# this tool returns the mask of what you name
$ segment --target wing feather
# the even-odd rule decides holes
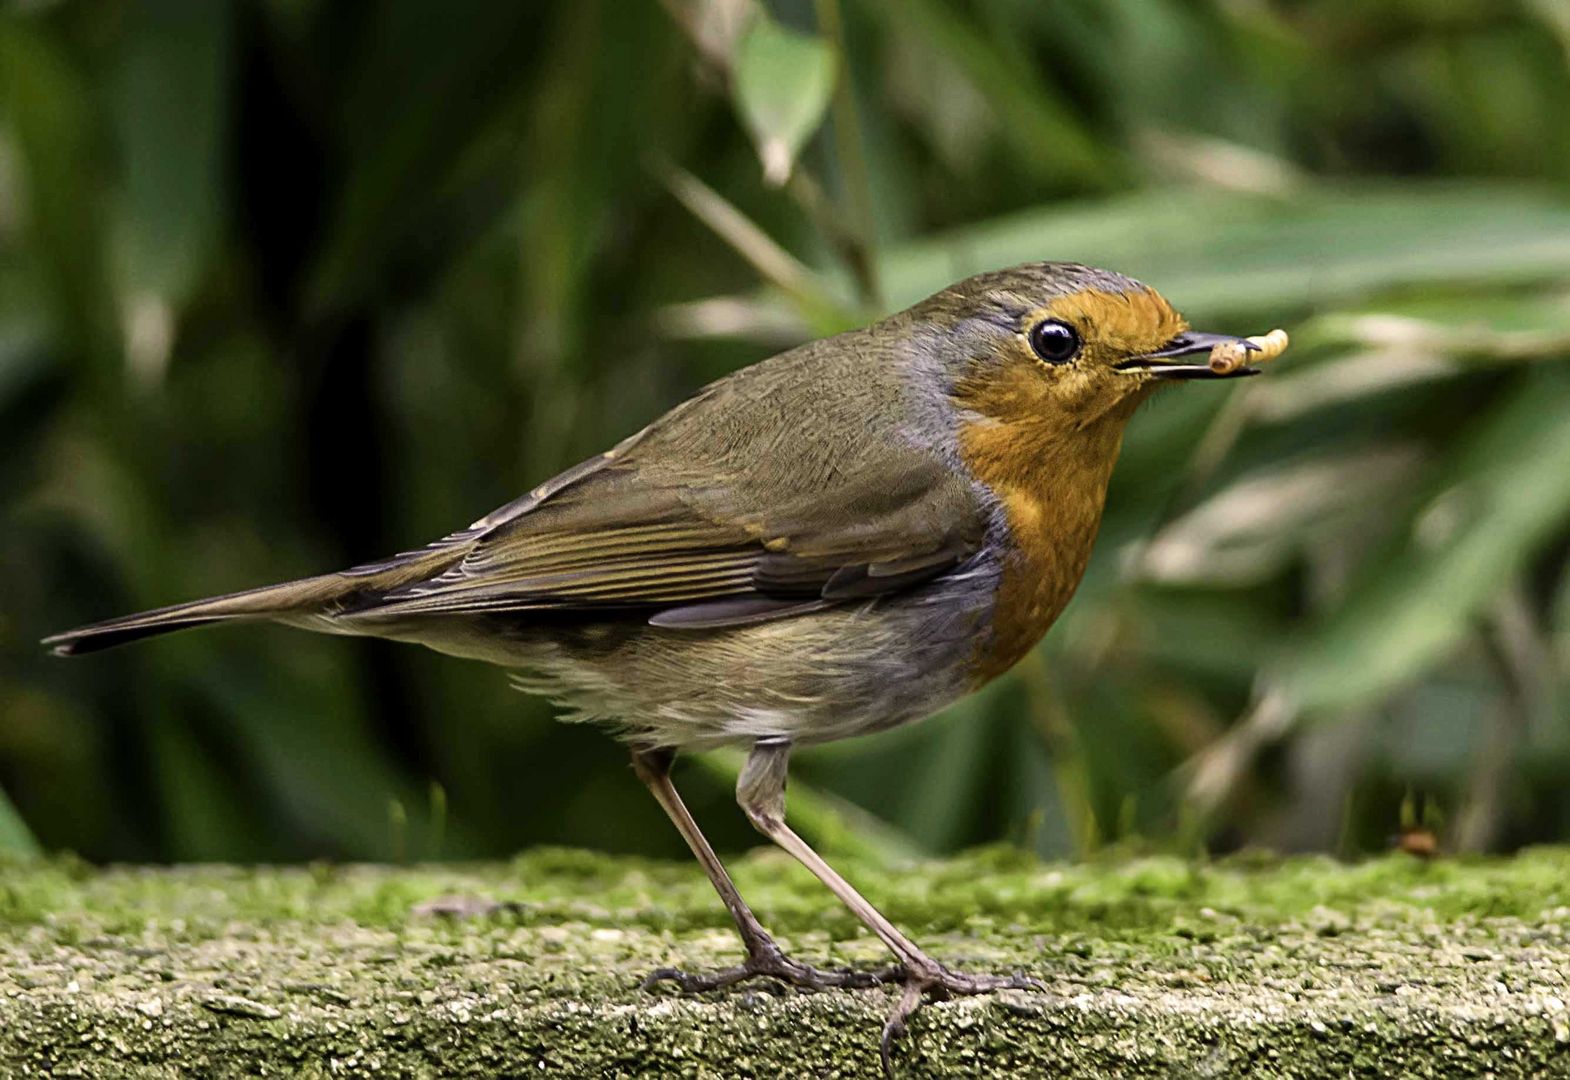
[[[980,549],[989,514],[980,494],[933,449],[915,445],[872,400],[899,400],[894,366],[870,364],[854,350],[820,354],[818,344],[776,358],[715,384],[612,451],[583,463],[440,543],[438,556],[420,553],[431,573],[419,576],[394,560],[387,589],[362,589],[346,619],[501,612],[571,611],[647,619],[657,625],[708,628],[783,617],[905,590],[959,568]],[[832,362],[861,365],[835,384],[855,388],[851,396],[825,397],[819,369]]]

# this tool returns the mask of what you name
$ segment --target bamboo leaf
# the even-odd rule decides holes
[[[153,293],[178,305],[195,283],[216,242],[224,200],[221,149],[226,130],[232,11],[224,0],[194,5],[161,0],[133,8],[134,19],[111,105],[116,138],[124,160],[125,182],[117,222],[123,265],[132,291]]]
[[[801,149],[822,122],[834,88],[836,65],[834,49],[822,39],[786,28],[760,13],[738,44],[734,63],[733,90],[735,105],[756,146],[766,180],[776,187],[788,180]]]
[[[110,371],[120,356],[103,257],[101,199],[94,143],[98,130],[87,79],[70,54],[36,21],[0,18],[0,117],[7,126],[8,148],[15,151],[14,175],[21,180],[26,201],[26,223],[51,324],[60,341],[92,359],[99,371]]]
[[[41,853],[41,849],[20,815],[3,790],[0,788],[0,855],[36,856]]]
[[[1508,400],[1493,409],[1461,446],[1399,540],[1370,562],[1348,593],[1349,599],[1286,660],[1282,680],[1290,697],[1306,707],[1342,710],[1387,693],[1438,660],[1461,639],[1481,607],[1529,561],[1570,515],[1570,425],[1563,421],[1570,404],[1570,369],[1540,367]]]
[[[378,284],[390,252],[396,251],[431,209],[495,118],[513,108],[516,91],[531,69],[516,62],[520,46],[545,38],[546,9],[538,5],[465,3],[436,7],[407,0],[382,5],[340,76],[346,89],[337,102],[337,138],[348,165],[324,231],[308,293],[321,310],[350,303]]]
[[[1017,158],[1038,176],[1104,183],[1112,176],[1111,157],[1062,94],[1042,81],[1032,66],[1021,64],[971,21],[956,13],[954,6],[935,0],[879,0],[869,5],[870,11],[883,19],[892,32],[915,35],[929,49],[940,51],[954,63],[1000,117],[999,132],[1008,141]]]
[[[817,275],[777,243],[760,227],[720,194],[686,171],[671,166],[663,171],[663,179],[674,196],[697,218],[712,230],[753,266],[762,277],[789,295],[812,325],[823,332],[835,332],[854,324],[854,318],[824,288]]]
[[[1570,202],[1528,185],[1500,183],[1413,183],[1397,186],[1376,182],[1312,189],[1290,202],[1211,191],[1164,190],[1084,204],[1035,209],[951,231],[888,251],[881,268],[890,306],[903,307],[970,273],[1040,259],[1080,261],[1125,272],[1155,286],[1192,318],[1266,313],[1274,318],[1391,289],[1428,285],[1510,285],[1570,279]]]

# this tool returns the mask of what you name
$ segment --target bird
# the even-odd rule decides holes
[[[1029,977],[957,972],[925,953],[786,824],[786,776],[792,748],[881,731],[922,719],[1003,674],[1037,644],[1068,603],[1087,567],[1127,422],[1156,389],[1183,381],[1235,379],[1258,372],[1244,363],[1205,364],[1203,354],[1259,352],[1257,341],[1194,330],[1160,293],[1124,275],[1075,263],[1037,262],[971,276],[881,321],[790,349],[717,380],[628,438],[428,546],[345,570],[100,622],[44,639],[57,655],[77,655],[175,630],[233,621],[270,621],[316,631],[394,639],[505,667],[522,689],[552,698],[566,719],[604,724],[629,747],[633,770],[680,832],[734,921],[745,955],[739,964],[712,972],[662,968],[647,979],[696,993],[762,977],[813,990],[898,985],[897,1003],[882,1032],[883,1057],[925,999],[1041,987]],[[676,754],[726,745],[747,749],[735,796],[750,823],[814,874],[887,947],[895,962],[883,970],[821,969],[786,954],[752,911],[670,780]]]

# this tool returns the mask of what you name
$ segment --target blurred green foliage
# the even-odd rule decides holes
[[[676,854],[680,844],[604,735],[560,724],[493,670],[402,647],[251,627],[180,636],[70,664],[44,657],[37,637],[90,619],[354,563],[434,538],[630,432],[710,379],[790,344],[900,306],[971,272],[1032,258],[1080,259],[1140,276],[1207,328],[1253,333],[1286,324],[1297,344],[1267,378],[1165,394],[1135,419],[1090,577],[1058,628],[1011,677],[924,725],[801,753],[792,811],[829,848],[932,852],[1002,836],[1048,854],[1137,841],[1183,850],[1254,843],[1353,852],[1383,847],[1417,799],[1451,848],[1501,848],[1570,835],[1570,17],[1552,0],[775,0],[766,13],[748,0],[331,5],[310,0],[13,4],[0,19],[0,546],[0,850],[73,848],[94,859],[416,858],[497,855],[540,840]],[[722,845],[753,842],[729,801],[736,756],[697,758],[678,777]]]

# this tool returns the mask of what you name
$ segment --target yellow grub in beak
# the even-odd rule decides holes
[[[1222,341],[1214,345],[1209,355],[1209,369],[1218,375],[1231,375],[1249,363],[1262,363],[1280,356],[1289,345],[1289,338],[1284,330],[1277,328],[1262,336],[1250,337],[1246,339]]]

